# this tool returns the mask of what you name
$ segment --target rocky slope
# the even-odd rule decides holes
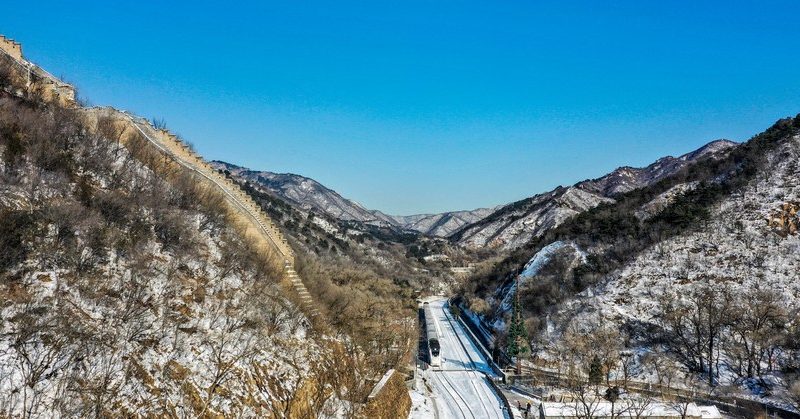
[[[228,163],[214,160],[213,165],[221,170],[230,172],[234,176],[258,185],[265,190],[289,202],[306,210],[313,210],[343,221],[354,221],[381,226],[395,226],[395,220],[376,211],[371,211],[356,202],[343,197],[335,191],[326,187],[315,180],[300,175],[285,173],[275,173],[267,171],[255,171]]]
[[[678,157],[667,156],[643,168],[621,167],[606,175],[597,179],[582,181],[570,187],[560,187],[552,191],[521,200],[504,206],[482,219],[466,226],[450,235],[450,239],[460,245],[473,248],[488,247],[510,250],[520,247],[532,239],[561,224],[565,220],[600,204],[613,202],[616,195],[652,184],[701,160],[720,156],[737,143],[725,140],[717,140],[705,145],[699,149]]]
[[[0,404],[10,416],[155,416],[179,414],[262,415],[290,408],[291,401],[275,398],[280,391],[294,398],[301,384],[314,368],[296,360],[323,356],[324,348],[306,336],[307,321],[279,286],[280,272],[271,271],[229,225],[214,196],[199,188],[190,176],[175,175],[171,183],[157,167],[145,144],[132,139],[128,148],[86,130],[77,113],[55,107],[35,107],[15,97],[0,99],[0,219],[0,254],[0,302]]]

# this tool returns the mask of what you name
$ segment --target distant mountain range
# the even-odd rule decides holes
[[[446,237],[464,226],[477,222],[494,212],[497,208],[485,208],[468,211],[456,211],[437,214],[424,214],[404,216],[389,215],[377,210],[371,210],[352,200],[343,197],[335,191],[310,178],[294,174],[285,174],[253,170],[222,161],[215,161],[211,164],[220,170],[227,170],[234,176],[258,185],[281,198],[306,210],[317,211],[343,221],[355,221],[367,224],[410,230],[436,237]]]
[[[562,187],[503,206],[463,211],[403,216],[389,215],[377,210],[371,210],[310,178],[295,174],[287,174],[253,170],[222,161],[211,162],[215,167],[243,180],[256,184],[280,198],[304,209],[323,213],[336,219],[417,232],[430,236],[450,238],[454,243],[467,247],[477,248],[489,246],[504,249],[514,249],[560,224],[570,217],[605,202],[613,202],[615,195],[652,184],[702,159],[722,153],[738,143],[725,140],[716,140],[696,150],[678,157],[666,156],[644,168],[622,167],[600,178],[580,182],[570,187]]]

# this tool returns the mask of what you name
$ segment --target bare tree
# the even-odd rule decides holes
[[[207,342],[211,355],[211,379],[206,391],[203,411],[201,411],[200,416],[206,412],[213,403],[214,399],[218,394],[217,390],[225,384],[237,366],[252,363],[252,358],[256,354],[255,337],[252,333],[248,333],[243,329],[247,323],[245,320],[225,316],[213,326],[218,332],[215,337]]]
[[[67,380],[70,385],[69,390],[72,394],[73,400],[86,400],[82,413],[84,417],[90,417],[99,418],[107,416],[109,407],[118,396],[124,382],[125,368],[123,356],[119,348],[114,347],[111,342],[105,341],[104,347],[93,348],[92,352],[97,355],[91,357],[91,362],[86,362],[80,372],[76,372]]]
[[[628,405],[623,402],[620,407],[619,402],[621,394],[621,389],[617,386],[607,388],[603,398],[609,402],[611,407],[610,414],[610,419],[621,417],[628,412]]]
[[[787,401],[791,404],[797,409],[800,410],[800,378],[792,383],[789,389],[788,394]]]
[[[684,391],[688,394],[678,394],[681,392],[675,391],[670,391],[665,394],[665,399],[668,400],[668,405],[676,412],[681,415],[681,419],[686,419],[691,409],[694,405],[692,399],[699,383],[696,375],[688,372],[683,375],[682,383],[686,388]]]
[[[627,389],[630,374],[630,370],[634,363],[634,353],[628,350],[620,351],[620,363],[622,368],[623,376],[623,388]]]
[[[126,133],[128,130],[128,125],[121,122],[110,116],[102,115],[98,117],[97,126],[98,134],[105,138],[114,142],[115,143],[114,154],[114,159],[118,158],[119,152],[122,147],[122,141],[125,137]]]
[[[731,323],[734,298],[729,288],[724,282],[713,284],[707,279],[683,295],[670,294],[661,300],[661,312],[659,317],[668,332],[666,339],[670,348],[692,372],[707,372],[709,385],[713,386],[718,363],[718,346],[723,330]]]
[[[635,397],[631,397],[624,400],[629,418],[630,417],[636,419],[641,419],[649,417],[649,409],[653,402],[653,398],[646,394],[640,394]]]
[[[15,322],[17,327],[12,339],[11,345],[22,380],[21,388],[16,389],[22,393],[22,407],[23,417],[28,418],[38,415],[43,406],[43,390],[39,387],[48,385],[47,381],[68,366],[79,353],[78,349],[74,344],[76,340],[76,336],[70,333],[71,327],[67,324],[58,320],[69,318],[60,314],[47,313],[48,308],[34,305],[30,305],[27,310],[18,315]],[[43,316],[39,314],[44,309],[47,314]]]
[[[745,292],[736,305],[738,315],[731,329],[733,342],[739,349],[738,353],[742,354],[746,365],[744,373],[746,377],[762,376],[762,364],[766,361],[768,365],[768,369],[772,371],[772,360],[770,356],[770,349],[778,345],[780,336],[784,334],[783,328],[787,320],[787,314],[780,294],[773,290],[752,289]]]
[[[300,395],[300,391],[304,382],[303,373],[303,366],[307,361],[305,352],[295,345],[288,344],[282,358],[283,364],[282,371],[275,376],[270,375],[270,371],[262,369],[259,365],[251,365],[255,374],[254,379],[255,384],[262,392],[272,395],[269,407],[273,417],[278,418],[289,418]]]
[[[665,355],[652,353],[647,355],[643,358],[643,364],[651,369],[655,372],[657,380],[657,387],[661,393],[662,397],[667,395],[666,391],[671,388],[673,383],[677,377],[678,370],[674,365],[674,361]]]
[[[574,398],[573,406],[577,417],[587,419],[591,419],[596,418],[600,407],[600,398],[595,395],[595,391],[590,389],[588,384],[584,383],[579,383],[571,388],[571,393]]]

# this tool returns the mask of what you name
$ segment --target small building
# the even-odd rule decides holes
[[[473,266],[460,266],[458,267],[452,267],[450,268],[450,272],[456,274],[465,274],[463,275],[469,274],[475,271],[475,267]]]
[[[722,419],[723,417],[721,413],[717,407],[712,405],[707,406],[698,406],[701,414],[701,418],[706,419]]]
[[[672,405],[659,402],[651,402],[634,409],[622,399],[613,405],[614,409],[613,418],[678,419],[684,417],[688,419],[721,419],[722,417],[716,406],[699,406],[692,402],[687,405]],[[598,419],[612,419],[612,404],[606,400],[597,401],[587,402],[585,406],[577,401],[569,403],[557,402],[542,402],[539,407],[539,419],[574,419],[585,418],[589,412],[592,417]],[[686,416],[683,416],[681,411],[685,409]]]
[[[444,261],[449,261],[450,259],[447,255],[441,254],[434,254],[432,255],[424,256],[423,259],[425,262]]]

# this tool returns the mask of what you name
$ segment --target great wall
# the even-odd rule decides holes
[[[62,81],[45,70],[38,66],[28,61],[23,58],[21,44],[0,34],[0,52],[8,58],[14,65],[18,66],[24,81],[21,82],[26,90],[38,92],[45,100],[57,102],[64,106],[76,106],[76,95],[75,88],[71,85]]]
[[[138,134],[159,152],[183,168],[197,175],[203,181],[222,192],[230,210],[240,216],[244,236],[255,238],[272,258],[283,273],[283,284],[309,320],[309,324],[321,333],[329,332],[329,327],[301,278],[295,270],[295,254],[286,239],[272,220],[254,200],[235,183],[221,174],[177,136],[164,129],[157,128],[145,119],[111,107],[81,107],[76,98],[76,89],[23,57],[21,44],[0,34],[0,59],[4,58],[19,70],[25,88],[13,93],[19,96],[34,93],[43,99],[84,113],[89,126],[97,127],[100,117],[110,118],[126,137]],[[364,405],[368,417],[385,418],[407,416],[411,406],[411,400],[401,375],[390,370],[382,381],[378,382]]]
[[[284,279],[292,290],[296,293],[304,313],[316,320],[319,326],[320,314],[310,294],[299,276],[294,269],[295,255],[285,238],[272,220],[254,200],[236,184],[212,167],[177,136],[164,129],[155,128],[149,121],[110,107],[105,108],[88,108],[85,112],[105,115],[116,119],[133,132],[139,133],[157,149],[185,168],[195,173],[221,190],[232,209],[248,221],[245,234],[257,237],[267,244],[266,249],[276,255],[284,274]]]
[[[166,130],[154,127],[149,121],[126,112],[110,107],[81,108],[77,102],[74,87],[60,80],[40,67],[25,59],[19,43],[0,34],[0,52],[17,67],[23,80],[25,90],[34,91],[47,101],[56,102],[62,106],[78,109],[86,115],[87,120],[96,122],[100,117],[112,118],[119,127],[128,135],[139,134],[158,150],[184,168],[191,171],[222,192],[231,211],[240,215],[240,219],[246,221],[244,234],[258,239],[273,256],[283,274],[285,284],[296,296],[301,308],[316,327],[324,327],[320,314],[308,290],[295,270],[295,256],[286,239],[271,219],[264,212],[257,203],[234,182],[222,175],[178,137]],[[17,91],[20,96],[27,92]]]

